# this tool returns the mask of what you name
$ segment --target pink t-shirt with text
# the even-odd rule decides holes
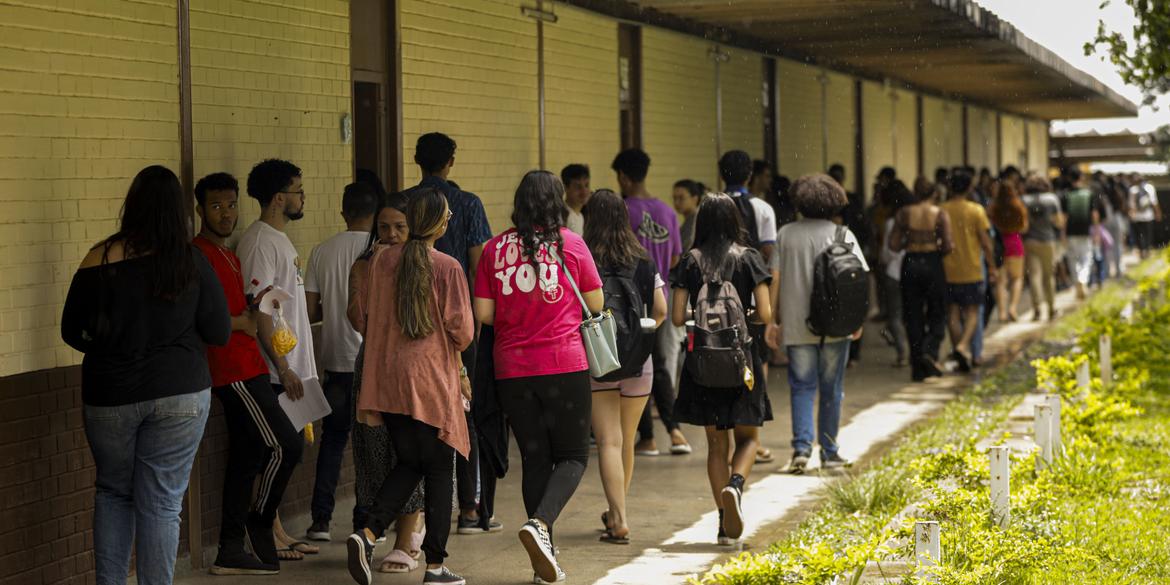
[[[485,243],[475,280],[474,297],[495,300],[495,333],[494,356],[496,379],[503,379],[560,374],[588,370],[588,363],[579,331],[583,310],[568,281],[564,278],[556,261],[547,254],[543,244],[536,254],[536,268],[525,254],[517,231],[511,229]],[[582,292],[600,289],[603,283],[583,238],[562,227],[563,249],[562,260]]]

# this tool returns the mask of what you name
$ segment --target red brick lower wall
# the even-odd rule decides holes
[[[92,528],[94,467],[84,432],[80,392],[80,367],[73,367],[33,372],[0,378],[0,585],[93,585]],[[213,558],[218,536],[223,476],[229,442],[220,404],[215,400],[199,454],[204,557]],[[313,486],[317,448],[308,449],[286,492],[282,515],[286,520],[308,512]],[[352,464],[348,454],[337,493],[340,498],[353,493]],[[189,563],[188,529],[185,509],[178,562]]]

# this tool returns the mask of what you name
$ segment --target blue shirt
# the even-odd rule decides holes
[[[446,234],[435,242],[435,249],[452,257],[458,261],[466,274],[469,269],[469,249],[483,244],[491,238],[492,234],[483,204],[477,195],[456,188],[439,176],[427,176],[420,182],[419,187],[434,187],[445,195],[452,215]]]

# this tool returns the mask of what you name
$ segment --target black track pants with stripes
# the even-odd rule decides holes
[[[274,518],[288,482],[301,456],[303,440],[279,405],[268,379],[268,374],[214,388],[212,392],[220,400],[224,410],[229,436],[229,453],[223,489],[222,518],[219,547],[225,550],[243,550],[246,522],[249,512],[256,511],[269,525]],[[257,494],[253,502],[254,485]]]

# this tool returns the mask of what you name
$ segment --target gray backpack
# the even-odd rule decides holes
[[[740,296],[732,281],[738,256],[734,249],[718,272],[705,276],[694,304],[694,326],[688,334],[685,367],[697,385],[710,388],[735,389],[743,387],[751,367],[750,356],[752,340],[748,331],[746,315]],[[701,253],[696,249],[690,252],[701,265]]]

